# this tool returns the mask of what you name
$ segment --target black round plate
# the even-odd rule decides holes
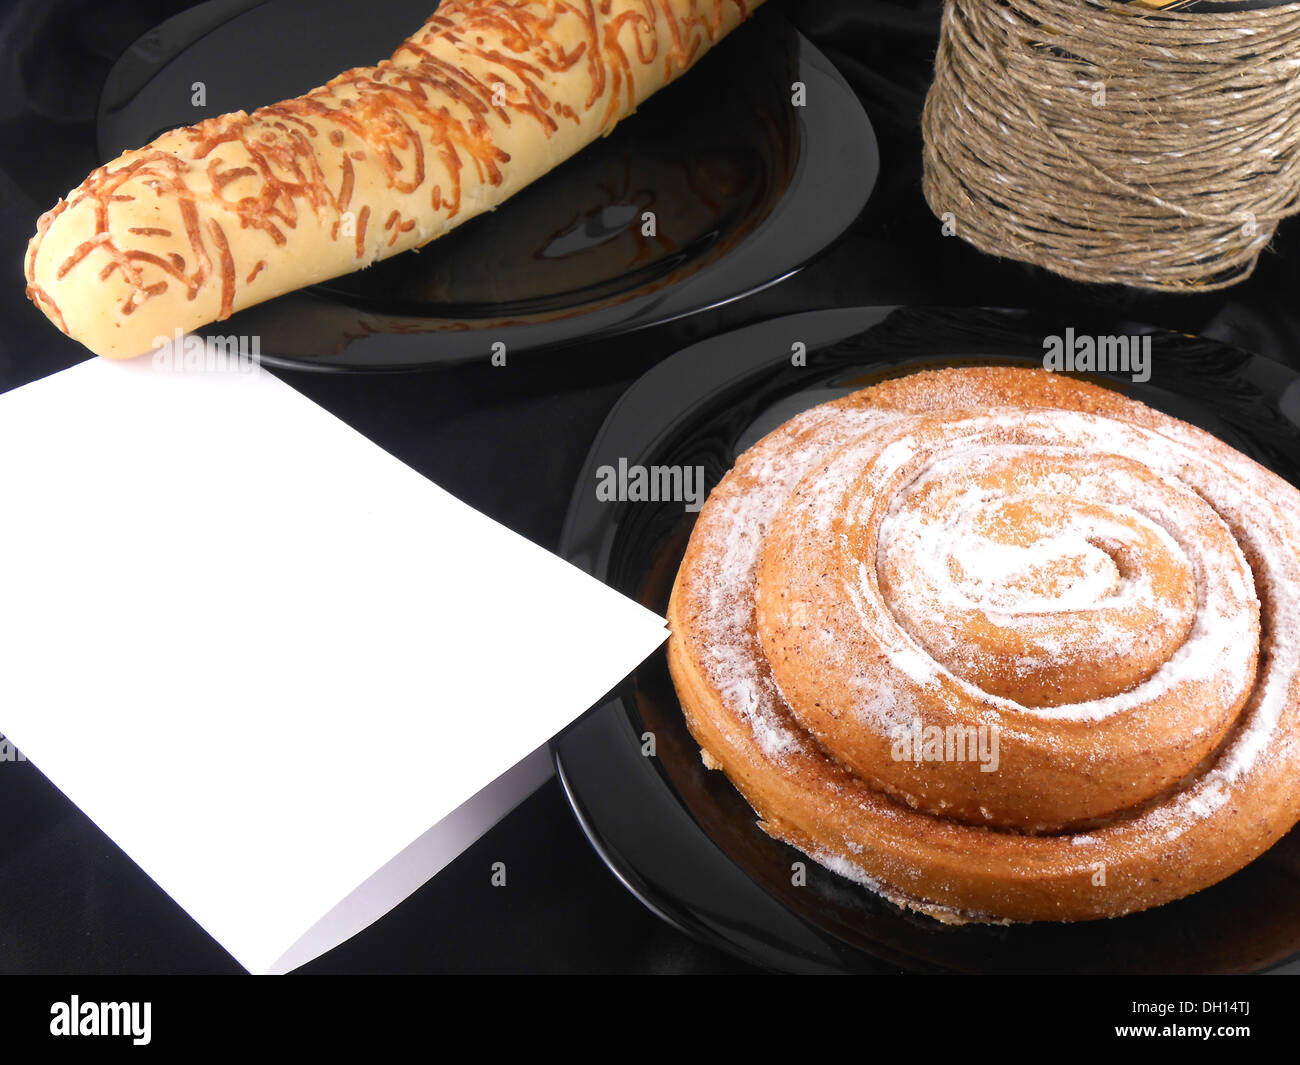
[[[809,862],[806,886],[792,884],[791,863],[803,856],[758,830],[752,810],[721,774],[706,770],[683,720],[661,649],[609,698],[554,741],[559,775],[583,829],[611,869],[651,909],[684,930],[764,967],[785,971],[1107,972],[1112,973],[1241,972],[1300,967],[1300,831],[1295,831],[1249,867],[1213,888],[1161,908],[1114,920],[1083,923],[953,927],[901,911],[868,891]],[[1041,365],[1044,338],[1073,325],[1077,334],[1152,336],[1152,375],[1147,384],[1102,377],[1103,383],[1206,429],[1294,482],[1300,482],[1300,375],[1274,362],[1213,342],[1104,316],[1063,322],[1030,312],[872,308],[814,312],[769,321],[697,344],[653,368],[630,389],[610,415],[594,444],[570,506],[561,546],[565,557],[661,614],[694,521],[681,503],[609,503],[596,498],[597,469],[619,463],[703,466],[711,488],[750,444],[800,410],[890,376],[936,366],[997,363]],[[807,367],[793,367],[790,353],[797,342],[807,347]],[[654,732],[656,756],[642,756],[642,736]]]
[[[761,9],[678,82],[659,92],[614,131],[500,206],[430,244],[372,267],[240,312],[218,328],[261,337],[262,358],[269,364],[311,369],[399,369],[488,357],[500,342],[511,352],[603,338],[668,321],[740,298],[789,276],[841,234],[864,207],[879,170],[875,139],[862,106],[831,64],[772,7]],[[160,26],[130,48],[110,73],[99,106],[99,149],[105,160],[146,143],[167,129],[304,93],[349,67],[375,62],[426,20],[436,0],[391,0],[361,19],[354,0],[212,0]],[[656,234],[643,235],[645,211],[655,214]],[[793,86],[802,82],[807,105],[794,106]]]

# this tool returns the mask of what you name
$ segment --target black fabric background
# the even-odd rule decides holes
[[[848,235],[796,278],[738,304],[604,347],[591,345],[515,359],[508,374],[477,365],[397,376],[282,374],[291,384],[472,505],[546,547],[554,548],[579,466],[600,424],[621,392],[655,360],[702,336],[761,317],[819,306],[910,303],[1121,309],[1134,318],[1215,336],[1296,366],[1295,224],[1285,225],[1255,279],[1224,294],[1176,298],[1083,288],[1016,264],[993,262],[940,233],[920,194],[919,110],[929,79],[940,11],[937,0],[784,0],[784,11],[832,59],[861,95],[880,138],[882,171],[872,202]],[[734,972],[746,967],[666,927],[627,893],[590,850],[553,780],[424,888],[367,931],[306,968],[313,972]],[[96,165],[94,119],[100,84],[115,60],[143,32],[189,5],[178,0],[9,0],[0,14],[0,251],[0,392],[83,360],[84,349],[60,336],[24,298],[20,276],[23,251],[38,216]],[[0,764],[0,973],[238,972],[238,965],[30,764]],[[490,887],[489,866],[503,860],[511,871],[508,889]],[[339,772],[360,755],[340,747]]]

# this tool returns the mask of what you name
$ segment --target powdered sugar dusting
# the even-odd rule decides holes
[[[1278,490],[1274,476],[1189,426],[1158,420],[1151,426],[1080,411],[1040,408],[938,410],[913,414],[841,403],[808,410],[746,452],[706,506],[695,533],[710,546],[692,561],[697,655],[705,678],[752,735],[757,755],[779,766],[799,757],[826,759],[772,673],[757,626],[758,567],[773,524],[801,523],[789,570],[813,574],[790,602],[811,604],[807,625],[798,626],[799,654],[846,678],[845,699],[859,727],[883,735],[939,704],[959,714],[967,703],[1007,721],[1100,723],[1153,706],[1175,705],[1199,683],[1224,707],[1244,706],[1208,768],[1174,794],[1103,829],[1059,838],[1060,846],[1099,853],[1120,837],[1176,840],[1193,825],[1221,814],[1240,784],[1277,758],[1295,759],[1297,738],[1278,724],[1293,717],[1300,673],[1300,496]],[[974,618],[986,633],[1004,631],[1015,638],[989,644],[1011,676],[1049,675],[1079,660],[1120,661],[1136,642],[1161,651],[1152,672],[1083,700],[1036,706],[984,690],[969,679],[962,625]],[[898,893],[864,868],[874,849],[856,834],[805,853],[827,868],[893,898]],[[832,803],[850,802],[872,819],[933,817],[834,783]],[[811,592],[826,592],[828,566],[817,564],[818,552],[853,558],[825,610]],[[888,672],[854,668],[866,633]],[[994,475],[1013,467],[1032,471],[1000,488]],[[1186,735],[1205,735],[1206,725],[1193,722]]]
[[[875,411],[814,408],[787,424],[803,433],[802,442],[787,451],[760,443],[738,461],[729,478],[744,478],[747,491],[717,498],[701,515],[700,523],[720,532],[717,550],[701,560],[701,584],[708,589],[707,603],[698,624],[704,637],[704,671],[727,707],[748,723],[762,752],[776,762],[793,751],[809,749],[810,739],[789,727],[780,695],[764,665],[754,630],[754,588],[764,533],[795,485],[824,454],[829,441],[850,438],[894,416]]]

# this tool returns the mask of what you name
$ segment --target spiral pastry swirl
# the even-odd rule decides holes
[[[1034,370],[980,368],[913,374],[806,411],[750,448],[712,493],[696,524],[670,600],[669,663],[689,726],[709,766],[722,769],[755,809],[766,832],[897,902],[944,920],[1080,920],[1128,913],[1193,893],[1242,868],[1300,818],[1300,492],[1220,440],[1105,389]]]

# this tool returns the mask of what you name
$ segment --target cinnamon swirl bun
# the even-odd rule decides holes
[[[711,495],[694,530],[670,600],[669,664],[688,724],[708,765],[726,772],[771,835],[903,906],[949,921],[1070,921],[1121,915],[1195,893],[1245,866],[1300,821],[1300,491],[1209,434],[1100,387],[1036,370],[977,368],[913,374],[816,407],[791,420],[745,452]]]

